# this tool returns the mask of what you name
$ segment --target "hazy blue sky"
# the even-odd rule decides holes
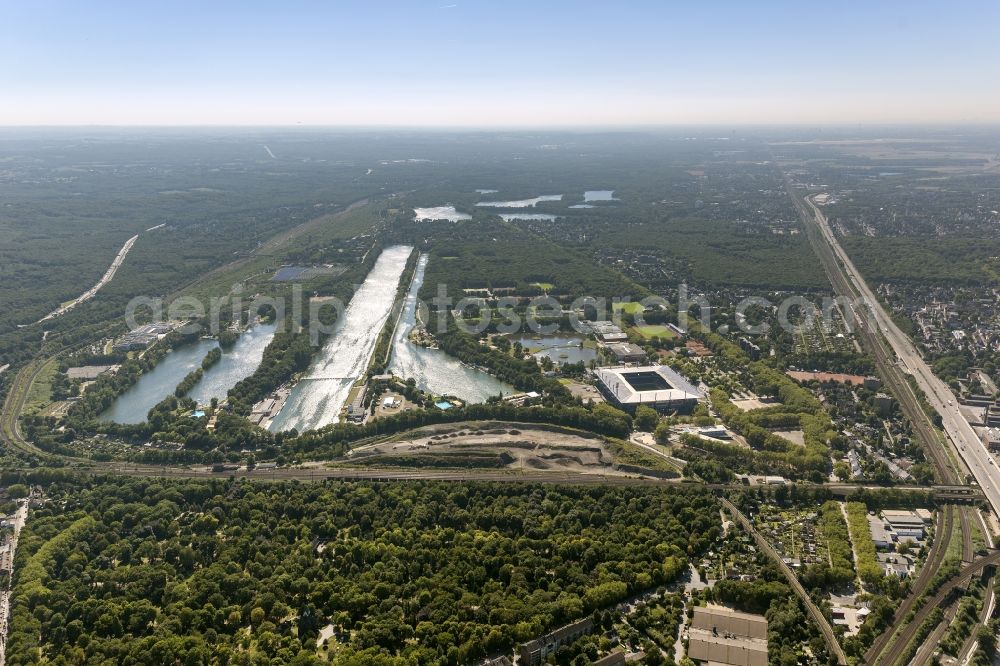
[[[1000,122],[1000,54],[997,50],[998,1],[830,1],[564,2],[492,0],[272,2],[200,0],[196,1],[4,0],[0,7],[0,124],[254,124],[529,125],[945,121]]]

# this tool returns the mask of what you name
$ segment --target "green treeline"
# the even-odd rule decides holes
[[[100,375],[77,402],[73,404],[68,413],[72,425],[77,425],[82,421],[95,417],[106,410],[116,398],[136,383],[143,374],[152,370],[160,360],[164,358],[171,349],[195,341],[198,335],[198,330],[189,334],[171,333],[140,355],[123,361],[116,373]]]
[[[723,579],[716,582],[713,588],[713,593],[716,600],[732,605],[746,612],[764,614],[774,601],[786,598],[794,593],[785,580],[770,580],[762,579],[751,581],[742,581],[731,579]]]
[[[296,321],[293,316],[294,312],[288,312],[284,320],[279,322],[274,337],[264,351],[261,362],[252,375],[242,380],[229,390],[227,397],[228,404],[233,413],[245,416],[250,413],[252,406],[283,384],[293,379],[295,375],[305,371],[327,337],[311,331],[310,320],[311,314],[306,307],[301,314],[301,319]],[[374,264],[382,248],[381,241],[377,241],[367,254],[367,259],[343,274],[330,279],[323,293],[345,304],[349,302],[353,294],[352,285],[355,281],[361,281]],[[319,322],[327,327],[331,326],[339,313],[328,308],[322,307],[315,313]]]
[[[50,604],[57,603],[62,599],[60,574],[67,576],[81,563],[70,556],[80,543],[88,543],[87,534],[98,531],[99,523],[88,514],[68,522],[66,515],[54,525],[48,525],[49,530],[23,529],[19,544],[14,581],[16,592],[13,596],[10,611],[10,625],[7,649],[7,663],[34,663],[32,657],[40,642],[39,636],[44,635],[46,623],[40,619],[38,610],[43,609],[47,611]],[[26,659],[19,662],[15,656],[16,651],[22,653]],[[65,615],[55,618],[61,625],[65,623]],[[61,563],[62,572],[56,569],[54,563]]]
[[[858,557],[857,572],[862,581],[867,585],[878,586],[884,577],[877,556],[877,551],[870,531],[866,505],[861,502],[848,502],[846,506],[852,540]]]
[[[221,360],[222,356],[222,352],[220,347],[213,347],[206,355],[202,361],[201,366],[202,370],[207,370]]]
[[[534,359],[525,359],[480,345],[479,339],[459,328],[453,318],[449,315],[447,331],[437,335],[440,347],[443,351],[465,363],[484,368],[499,379],[523,391],[546,392],[554,396],[569,397],[569,391],[555,379],[543,376],[539,371],[538,365]]]
[[[184,396],[200,381],[204,374],[204,370],[200,367],[187,374],[178,384],[174,392],[175,397],[180,398]]]
[[[748,469],[765,473],[785,473],[796,479],[804,476],[821,482],[829,466],[829,442],[837,435],[829,416],[812,394],[779,371],[761,362],[749,363],[753,390],[759,395],[774,395],[781,401],[781,405],[748,411],[741,410],[730,401],[728,393],[721,389],[713,389],[710,394],[711,403],[727,427],[744,437],[755,453]],[[771,431],[772,429],[800,428],[803,432],[804,446],[800,446]],[[733,444],[722,450],[717,444],[707,447],[699,443],[700,447],[735,454]],[[728,353],[743,355],[740,349],[736,348]],[[747,458],[745,449],[738,449],[744,453],[743,458]]]
[[[827,589],[840,586],[853,581],[855,577],[851,544],[847,526],[839,503],[830,499],[822,504],[818,512],[817,530],[822,536],[822,546],[817,553],[821,561],[806,568],[801,577],[803,585],[809,588],[820,588]]]
[[[454,300],[462,299],[465,289],[513,289],[522,297],[549,294],[570,299],[583,296],[600,297],[642,298],[649,292],[618,272],[595,263],[593,258],[559,243],[542,238],[512,224],[506,223],[489,211],[477,210],[473,220],[456,223],[448,222],[426,222],[419,225],[406,224],[395,229],[394,234],[398,240],[429,249],[430,255],[420,296],[426,303],[430,301],[442,286]],[[550,290],[539,285],[552,285]]]
[[[801,658],[801,645],[808,643],[816,656],[820,658],[819,663],[825,663],[826,648],[815,624],[809,620],[803,605],[773,564],[766,564],[759,579],[750,581],[722,579],[706,591],[715,601],[733,605],[737,610],[764,615],[768,621],[768,644],[769,664],[798,664]]]
[[[91,662],[125,664],[199,663],[392,664],[469,663],[677,579],[688,567],[688,558],[703,555],[720,535],[717,501],[702,488],[621,488],[485,483],[433,483],[381,484],[365,482],[317,484],[208,482],[110,478],[56,482],[47,488],[51,501],[34,512],[22,535],[7,654],[7,664]],[[329,652],[316,640],[322,627],[333,625]]]
[[[234,413],[245,415],[249,413],[253,406],[280,385],[291,380],[295,374],[307,369],[317,348],[310,342],[308,332],[289,332],[287,325],[276,332],[270,344],[265,348],[261,362],[253,374],[237,383],[228,393],[228,404]]]
[[[408,258],[400,279],[393,305],[377,340],[370,359],[367,371],[369,376],[384,373],[390,357],[391,347],[395,330],[403,309],[412,278],[419,260],[420,252],[412,252]]]

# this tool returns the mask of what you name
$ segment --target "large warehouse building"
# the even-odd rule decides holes
[[[635,367],[612,367],[600,368],[595,371],[598,388],[609,402],[619,408],[632,412],[640,405],[646,405],[661,412],[677,411],[683,413],[691,412],[699,400],[703,398],[703,394],[686,379],[670,367],[661,365]]]
[[[689,630],[687,656],[697,664],[709,666],[768,666],[768,622],[764,616],[748,614],[721,607],[704,607],[696,606]]]

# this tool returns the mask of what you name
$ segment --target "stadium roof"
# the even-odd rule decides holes
[[[668,366],[658,365],[633,367],[616,367],[600,368],[596,370],[597,378],[621,404],[634,404],[696,400],[703,397],[702,393],[685,378]]]

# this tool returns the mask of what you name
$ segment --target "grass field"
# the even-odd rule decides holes
[[[620,311],[628,314],[634,314],[641,313],[644,308],[639,302],[621,302],[619,303],[613,303],[613,309],[616,313]]]
[[[44,366],[29,389],[22,413],[29,414],[36,414],[51,402],[52,388],[52,381],[58,369],[58,360],[52,357]]]
[[[663,339],[669,339],[677,337],[677,335],[673,330],[666,326],[660,325],[633,326],[633,330],[634,330],[645,339],[649,339],[656,337]]]

